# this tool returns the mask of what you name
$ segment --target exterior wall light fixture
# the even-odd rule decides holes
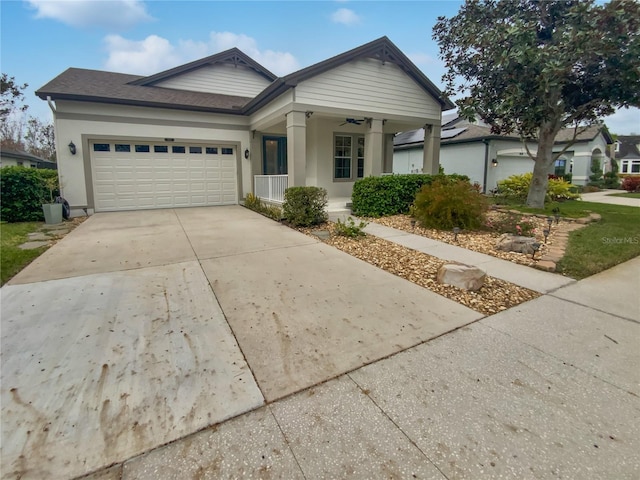
[[[249,159],[250,153],[249,149],[245,149],[244,153],[244,157],[245,159]]]
[[[498,162],[495,158],[491,160],[491,163],[492,167],[496,167],[498,166]]]
[[[72,140],[68,145],[70,152],[73,155],[75,155],[77,150],[76,149],[76,145],[75,145]]]

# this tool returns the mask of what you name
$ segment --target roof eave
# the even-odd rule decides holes
[[[181,65],[173,68],[153,75],[141,78],[129,83],[129,85],[148,86],[171,77],[194,70],[204,65],[212,63],[222,62],[232,55],[238,55],[255,71],[270,81],[274,81],[278,77],[236,47],[209,56],[183,65]]]
[[[64,100],[101,103],[147,107],[189,111],[199,111],[213,113],[220,113],[240,115],[243,113],[243,107],[229,109],[194,105],[170,103],[156,102],[140,100],[134,100],[85,95],[62,94],[50,92],[42,92],[40,91],[35,93],[42,99],[45,100],[49,97],[53,100]]]

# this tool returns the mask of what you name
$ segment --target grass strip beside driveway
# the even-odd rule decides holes
[[[37,231],[43,224],[42,222],[25,222],[23,223],[2,223],[0,226],[0,285],[3,285],[31,262],[45,251],[48,247],[45,246],[30,250],[23,250],[17,247],[29,240],[27,234]]]

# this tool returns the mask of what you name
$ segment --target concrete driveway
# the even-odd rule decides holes
[[[583,201],[608,204],[640,207],[640,199],[636,198],[629,198],[614,196],[614,194],[618,194],[625,193],[621,190],[603,190],[598,192],[586,193],[581,194],[581,198]]]
[[[91,217],[2,288],[1,390],[2,410],[2,478],[70,478],[111,465],[372,362],[479,319],[480,314],[238,206],[98,214]]]

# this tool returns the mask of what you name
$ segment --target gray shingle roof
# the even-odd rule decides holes
[[[243,106],[249,102],[252,98],[201,92],[195,92],[151,86],[133,85],[129,83],[146,78],[140,76],[109,72],[74,68],[70,68],[39,89],[36,93],[41,99],[46,99],[48,95],[54,100],[72,100],[147,106],[207,111],[212,111],[240,113]]]
[[[623,158],[630,159],[636,159],[640,158],[640,150],[638,147],[640,144],[640,135],[620,135],[616,138],[620,143],[620,147],[619,152],[616,153],[616,158],[623,159]]]

